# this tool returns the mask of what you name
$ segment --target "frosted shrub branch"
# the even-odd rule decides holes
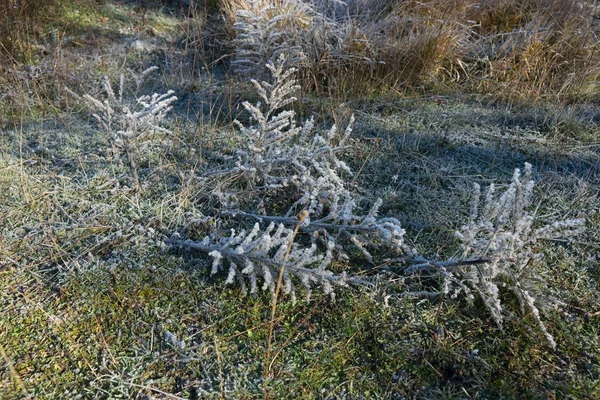
[[[254,105],[247,102],[242,104],[250,116],[250,124],[235,122],[245,145],[238,151],[236,165],[202,174],[202,179],[214,180],[213,188],[219,186],[217,182],[227,181],[226,176],[238,176],[248,185],[240,191],[227,194],[228,201],[220,215],[250,218],[258,221],[251,230],[232,231],[231,236],[225,239],[214,240],[209,236],[199,242],[185,241],[170,241],[175,245],[198,250],[210,255],[213,260],[212,274],[217,273],[228,262],[227,283],[239,282],[245,288],[249,284],[251,294],[255,292],[260,279],[263,289],[274,289],[273,274],[283,268],[284,293],[295,296],[292,278],[301,281],[308,294],[313,286],[319,286],[324,293],[333,295],[333,286],[365,281],[334,274],[328,269],[335,257],[349,260],[345,246],[350,245],[360,250],[367,260],[373,264],[373,258],[367,248],[385,245],[401,251],[404,232],[396,218],[378,218],[381,200],[375,201],[365,214],[359,212],[361,199],[349,189],[346,177],[353,174],[347,163],[338,158],[338,154],[346,149],[352,130],[353,117],[340,137],[336,126],[323,133],[316,132],[312,118],[298,126],[294,110],[282,109],[297,100],[294,94],[299,88],[294,77],[296,69],[286,67],[286,57],[282,55],[276,62],[271,61],[266,65],[272,76],[271,82],[251,80],[262,101]],[[246,188],[268,192],[287,191],[288,209],[284,215],[262,215],[235,209],[238,198],[247,198]],[[295,240],[291,229],[294,225],[309,235],[303,235],[304,240]],[[293,241],[287,264],[282,263],[288,241]],[[302,221],[294,216],[302,213]]]
[[[172,239],[171,244],[204,252],[212,257],[211,276],[223,269],[227,269],[226,285],[237,281],[245,292],[256,293],[259,287],[259,277],[262,282],[261,289],[274,293],[279,272],[283,266],[283,283],[284,293],[290,295],[294,302],[296,298],[294,278],[304,286],[308,299],[313,287],[320,287],[325,294],[334,297],[334,285],[346,286],[349,281],[359,281],[355,279],[349,279],[345,273],[336,275],[328,269],[332,259],[332,248],[327,248],[324,253],[319,254],[316,242],[307,247],[294,242],[294,231],[272,221],[265,229],[261,229],[259,224],[255,223],[252,229],[237,231],[233,229],[228,237],[217,239],[207,236],[202,241],[196,242],[189,240],[184,241]],[[291,241],[293,242],[286,260],[286,252]]]
[[[83,100],[89,108],[93,111],[93,115],[107,135],[117,156],[119,151],[123,151],[126,155],[134,185],[139,188],[139,179],[137,171],[137,159],[144,145],[157,133],[170,134],[169,130],[162,127],[161,124],[165,118],[167,113],[172,110],[172,103],[178,99],[171,90],[163,94],[143,95],[132,101],[125,96],[126,84],[125,74],[121,74],[118,87],[115,92],[108,77],[104,76],[103,87],[106,96],[104,100],[100,100],[88,94],[81,97],[67,89],[72,94]],[[139,91],[145,79],[151,72],[156,71],[159,67],[151,67],[138,74],[130,70],[130,77],[135,85],[135,94]]]
[[[534,228],[534,216],[528,210],[531,206],[534,183],[532,179],[532,166],[526,162],[523,177],[519,169],[515,170],[511,183],[502,193],[496,194],[495,185],[490,185],[482,205],[480,198],[480,187],[475,184],[469,222],[455,233],[461,244],[461,253],[458,260],[489,260],[484,263],[479,263],[450,271],[440,267],[446,278],[446,290],[454,295],[464,291],[469,299],[473,299],[472,291],[476,292],[483,301],[498,325],[502,328],[503,318],[503,308],[500,295],[501,288],[505,288],[513,292],[520,301],[522,312],[529,310],[551,345],[555,347],[555,342],[540,319],[539,307],[547,304],[545,297],[537,294],[540,290],[540,279],[535,273],[535,267],[544,256],[539,251],[539,239],[570,238],[582,232],[585,219],[572,219],[553,223]]]
[[[258,1],[249,1],[249,10],[237,10],[233,28],[236,34],[233,44],[235,48],[235,59],[231,62],[235,73],[262,78],[269,72],[265,68],[269,61],[278,59],[282,55],[286,55],[286,65],[298,65],[304,57],[301,46],[297,44],[297,36],[293,32],[294,27],[299,28],[298,20],[291,10],[287,10],[282,5],[261,7]],[[301,2],[290,1],[288,5],[297,7],[308,12],[308,7]]]
[[[231,230],[229,237],[222,238],[216,233],[207,236],[200,242],[172,240],[171,244],[204,252],[212,257],[211,275],[223,269],[227,271],[226,284],[237,282],[254,294],[258,288],[274,290],[277,271],[283,270],[284,292],[294,297],[294,281],[302,283],[308,294],[316,285],[327,294],[333,294],[334,285],[342,286],[365,281],[331,273],[330,267],[334,259],[350,261],[349,249],[358,250],[369,264],[376,264],[371,249],[380,249],[376,254],[402,253],[404,257],[395,259],[403,266],[405,274],[441,275],[442,287],[439,293],[427,293],[431,295],[446,294],[453,298],[462,294],[471,302],[479,296],[500,328],[507,311],[502,301],[502,291],[512,291],[519,299],[522,313],[529,311],[551,345],[555,345],[554,340],[541,320],[540,309],[553,302],[541,291],[540,280],[533,269],[541,259],[538,240],[571,237],[581,232],[584,223],[582,219],[561,221],[537,227],[530,211],[534,187],[531,164],[525,164],[524,173],[517,169],[509,186],[498,194],[492,184],[482,200],[479,186],[475,185],[468,223],[455,234],[460,242],[460,250],[455,257],[445,261],[432,261],[410,249],[404,243],[405,232],[397,218],[379,216],[382,199],[370,200],[359,196],[348,183],[353,175],[352,170],[339,156],[347,149],[353,129],[354,116],[341,135],[334,124],[327,132],[317,129],[312,118],[298,125],[294,111],[284,109],[296,100],[294,95],[298,88],[295,78],[296,69],[286,67],[286,58],[282,54],[276,62],[269,61],[266,66],[272,77],[270,82],[251,80],[262,101],[256,104],[242,103],[251,118],[246,124],[235,120],[243,144],[237,152],[235,163],[205,172],[200,177],[224,199],[217,217],[232,217],[242,224],[254,220],[252,229]],[[280,213],[270,214],[263,205],[251,210],[243,205],[258,199],[249,192],[272,198],[278,198]],[[283,263],[287,243],[292,243],[288,263]],[[294,226],[303,233],[298,240],[293,233]],[[418,289],[405,294],[425,293]]]
[[[347,258],[343,244],[349,243],[358,248],[369,262],[374,262],[367,248],[384,244],[401,251],[404,232],[396,218],[377,218],[382,201],[377,199],[366,214],[358,213],[360,198],[348,188],[346,176],[352,176],[352,172],[346,163],[338,158],[338,154],[344,150],[352,132],[353,117],[340,138],[335,125],[323,134],[315,132],[314,121],[310,118],[301,126],[297,126],[294,110],[279,110],[297,100],[293,95],[299,88],[294,77],[295,68],[285,68],[285,56],[281,56],[276,63],[270,62],[266,65],[272,76],[272,83],[252,81],[264,104],[242,103],[251,117],[251,126],[235,121],[246,144],[239,152],[236,166],[224,170],[204,172],[205,177],[237,174],[245,178],[250,186],[268,191],[283,189],[292,194],[289,209],[284,216],[268,216],[263,219],[294,226],[297,221],[293,216],[305,209],[309,214],[301,227],[305,231],[321,230],[329,242],[334,242],[338,257]],[[232,204],[228,204],[226,212],[232,213]]]

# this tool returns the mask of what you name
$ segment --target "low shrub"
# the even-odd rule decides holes
[[[352,130],[353,116],[343,135],[339,135],[335,125],[326,134],[316,130],[312,118],[298,125],[294,110],[281,110],[298,99],[292,95],[299,89],[293,68],[286,69],[285,55],[275,62],[271,61],[266,65],[272,76],[270,82],[251,80],[263,103],[242,103],[252,119],[246,124],[236,121],[242,142],[234,157],[229,157],[227,164],[205,172],[200,177],[204,187],[213,188],[212,196],[220,201],[214,217],[200,217],[202,224],[225,228],[227,219],[253,221],[254,225],[237,224],[229,229],[213,230],[200,241],[182,240],[178,233],[168,241],[171,245],[200,251],[212,257],[211,276],[227,269],[226,284],[240,283],[243,293],[256,293],[262,280],[262,290],[270,289],[275,304],[280,287],[294,300],[298,282],[304,287],[308,298],[315,287],[334,297],[336,286],[369,284],[369,278],[349,273],[346,267],[353,261],[356,265],[373,266],[383,254],[407,275],[437,276],[442,285],[436,291],[424,293],[419,286],[416,292],[405,292],[400,296],[416,294],[430,297],[465,295],[470,304],[477,296],[481,299],[500,328],[508,309],[499,288],[505,288],[515,294],[520,303],[521,313],[531,313],[552,348],[557,345],[540,318],[540,310],[560,304],[544,288],[535,268],[543,257],[539,249],[540,241],[574,237],[584,230],[585,219],[570,219],[542,224],[531,211],[533,194],[532,166],[526,162],[523,176],[516,168],[510,185],[497,194],[494,185],[490,186],[481,206],[479,184],[475,186],[469,221],[456,234],[461,246],[455,256],[444,262],[422,256],[405,244],[405,231],[396,217],[378,215],[383,200],[377,199],[365,208],[366,199],[349,182],[354,171],[338,156],[348,147]],[[278,198],[288,211],[282,212],[263,203],[263,198]]]

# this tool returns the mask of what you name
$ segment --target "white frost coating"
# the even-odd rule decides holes
[[[296,101],[297,82],[294,77],[295,68],[288,68],[290,59],[283,56],[263,63],[272,76],[271,81],[251,80],[262,102],[254,104],[242,103],[250,117],[250,123],[246,124],[236,121],[243,143],[237,154],[237,163],[225,170],[243,190],[229,195],[227,206],[243,203],[248,192],[243,189],[250,187],[269,198],[271,194],[285,193],[291,204],[283,216],[269,216],[262,202],[257,215],[238,211],[238,216],[255,218],[263,223],[269,220],[270,226],[257,232],[257,226],[248,234],[243,231],[230,241],[222,239],[214,243],[231,260],[244,263],[243,278],[249,281],[251,294],[257,291],[257,279],[262,279],[262,290],[273,289],[275,273],[284,265],[284,293],[294,294],[293,283],[299,281],[305,287],[308,298],[313,288],[319,288],[325,293],[333,295],[334,285],[345,285],[348,281],[345,275],[334,275],[330,270],[333,259],[348,260],[348,246],[358,249],[367,262],[375,264],[371,249],[384,246],[413,256],[417,253],[404,245],[405,232],[397,218],[379,217],[382,200],[363,199],[349,182],[351,168],[340,158],[353,131],[354,115],[341,136],[336,125],[327,131],[316,131],[313,118],[298,124],[294,111],[281,109]],[[582,231],[584,221],[580,219],[561,221],[538,227],[528,209],[531,205],[534,186],[532,166],[527,162],[522,170],[515,169],[510,186],[498,193],[492,184],[483,197],[480,186],[474,184],[473,201],[467,212],[469,220],[455,235],[461,243],[461,253],[449,262],[452,267],[438,269],[442,282],[441,291],[453,299],[463,293],[470,305],[478,294],[498,325],[502,326],[505,311],[500,288],[512,290],[520,300],[524,311],[531,312],[551,344],[555,343],[541,322],[539,295],[534,268],[539,259],[537,240],[573,236]],[[235,61],[236,68],[252,68],[251,50],[245,49],[238,52],[242,57]],[[292,231],[299,221],[294,216],[303,211],[309,214],[299,227],[304,239],[295,239]],[[239,39],[248,42],[250,35],[244,26],[239,25]],[[243,18],[254,18],[258,14],[254,12],[237,14]],[[426,261],[425,268],[436,268],[434,264]],[[287,259],[288,245],[293,239],[291,246]]]
[[[494,185],[490,185],[484,201],[483,207],[479,207],[480,197],[480,188],[475,184],[469,222],[454,235],[462,244],[462,260],[488,260],[487,262],[461,268],[449,279],[449,285],[456,293],[464,292],[470,295],[467,286],[476,290],[499,327],[503,322],[503,306],[500,298],[499,285],[505,286],[515,293],[520,302],[523,312],[530,311],[552,348],[556,345],[541,319],[538,303],[531,293],[536,293],[540,300],[545,298],[541,292],[545,289],[540,286],[534,268],[544,255],[538,252],[540,239],[570,238],[581,233],[585,224],[585,219],[573,219],[554,222],[536,229],[532,229],[534,217],[528,210],[532,201],[534,184],[531,164],[526,163],[523,175],[519,169],[515,169],[511,183],[505,191],[497,195]],[[546,299],[548,303],[552,303],[552,299]]]
[[[172,111],[172,105],[177,99],[172,90],[162,94],[154,94],[150,96],[141,96],[131,100],[125,94],[125,74],[121,74],[117,94],[113,89],[109,78],[105,76],[102,86],[106,95],[105,99],[101,101],[88,94],[80,97],[68,89],[68,92],[76,96],[84,101],[104,131],[115,153],[124,152],[129,161],[131,174],[135,185],[139,187],[139,180],[137,172],[138,159],[145,153],[149,153],[149,148],[155,135],[159,133],[168,135],[172,132],[161,126],[168,112]],[[140,90],[142,83],[148,74],[158,69],[157,67],[151,67],[139,74],[129,70],[130,79],[135,83],[133,90],[134,98]]]
[[[236,274],[236,270],[237,268],[235,264],[231,262],[229,271],[228,276],[225,282],[226,285],[233,284]]]
[[[214,250],[207,254],[212,257],[213,257],[212,269],[211,270],[211,275],[213,275],[217,273],[221,265],[223,256],[222,255],[219,251],[215,250]]]
[[[263,279],[262,289],[274,287],[273,276],[269,276],[269,270],[278,270],[277,265],[282,265],[286,255],[288,244],[293,237],[294,215],[305,209],[308,213],[301,223],[301,230],[311,232],[323,230],[326,250],[319,249],[315,235],[311,244],[293,243],[286,265],[286,291],[292,288],[291,278],[300,278],[307,290],[319,285],[329,294],[332,289],[330,281],[345,285],[347,281],[321,272],[327,271],[335,255],[339,258],[347,258],[344,250],[348,247],[358,248],[368,262],[374,262],[369,249],[385,246],[398,253],[403,245],[404,231],[396,218],[378,218],[378,212],[383,200],[377,199],[364,214],[361,209],[364,202],[346,181],[353,171],[338,157],[344,150],[342,145],[352,133],[353,115],[338,145],[333,142],[340,139],[335,124],[325,135],[314,131],[314,121],[311,117],[301,126],[297,125],[294,111],[281,109],[296,100],[294,94],[299,88],[294,76],[296,69],[286,67],[287,59],[283,55],[275,62],[269,61],[266,65],[272,76],[271,82],[251,80],[262,102],[256,104],[242,103],[250,115],[251,125],[235,122],[245,143],[236,155],[234,166],[225,171],[247,181],[248,185],[266,191],[274,191],[284,187],[294,199],[283,219],[286,224],[273,222],[264,230],[257,222],[251,231],[232,232],[230,238],[218,240],[219,249],[227,252],[225,257],[232,258],[246,266],[241,272],[250,281],[251,293],[255,291],[253,282],[259,277]],[[228,204],[235,203],[237,196],[241,201],[247,195],[241,191],[238,195],[228,195]],[[311,266],[318,266],[319,275],[310,271]],[[268,263],[269,269],[253,265]],[[231,215],[244,216],[243,212],[234,211]]]
[[[235,56],[232,65],[235,72],[247,76],[253,76],[262,79],[268,71],[268,61],[278,59],[281,55],[286,54],[288,61],[285,66],[298,65],[305,57],[295,34],[290,29],[294,27],[300,28],[295,19],[286,14],[280,14],[280,7],[263,7],[259,4],[251,1],[249,5],[250,10],[237,10],[233,28],[237,35],[233,41]],[[289,29],[284,31],[279,28],[285,26]],[[300,6],[301,2],[295,3]]]

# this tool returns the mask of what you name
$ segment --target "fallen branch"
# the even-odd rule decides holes
[[[435,270],[439,270],[464,266],[471,265],[477,265],[489,263],[492,260],[484,259],[476,259],[472,260],[457,260],[438,262],[428,261],[408,267],[404,272],[406,274],[411,274],[424,271],[433,269]]]

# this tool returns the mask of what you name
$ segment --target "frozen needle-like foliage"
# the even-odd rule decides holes
[[[295,32],[303,27],[302,16],[309,10],[307,5],[300,1],[273,2],[267,6],[262,1],[251,0],[246,10],[237,10],[233,28],[237,34],[233,42],[235,49],[235,58],[232,63],[235,72],[245,75],[261,78],[268,72],[265,67],[270,60],[275,60],[285,53],[287,65],[298,65],[304,57],[301,46],[297,44],[298,40]]]
[[[526,162],[523,177],[519,169],[515,170],[511,184],[500,194],[496,195],[494,184],[489,187],[481,209],[480,188],[475,184],[475,193],[471,209],[469,222],[455,234],[461,242],[462,253],[459,258],[463,260],[483,260],[487,262],[463,267],[447,275],[448,283],[459,283],[454,290],[463,291],[472,299],[471,289],[478,293],[498,325],[502,327],[503,317],[503,308],[500,297],[500,287],[506,287],[516,295],[520,302],[522,312],[529,310],[551,345],[555,346],[554,340],[541,321],[538,308],[549,303],[543,296],[538,296],[541,278],[535,275],[535,268],[543,256],[539,251],[539,240],[573,237],[583,231],[584,219],[571,219],[553,223],[534,228],[534,216],[528,210],[531,205],[534,182],[532,178],[532,166]]]
[[[369,262],[374,263],[368,248],[386,246],[397,252],[402,251],[404,232],[396,218],[378,218],[378,212],[382,202],[378,198],[365,213],[361,204],[366,202],[353,191],[348,178],[352,176],[351,168],[337,155],[346,149],[351,134],[354,117],[340,136],[335,125],[328,131],[320,132],[315,129],[313,118],[297,125],[295,111],[282,109],[297,100],[293,95],[299,88],[294,77],[295,69],[286,67],[286,59],[283,55],[275,62],[269,61],[267,67],[272,76],[271,82],[252,80],[261,100],[258,104],[242,103],[251,117],[249,123],[236,122],[245,145],[238,150],[236,165],[203,173],[203,178],[214,182],[213,186],[222,191],[223,182],[235,182],[236,188],[225,194],[220,192],[219,197],[225,199],[220,215],[246,219],[250,218],[270,225],[262,231],[257,223],[252,230],[234,234],[230,238],[217,241],[206,238],[201,242],[185,241],[178,245],[203,251],[213,257],[213,273],[223,266],[223,260],[229,260],[227,284],[245,277],[250,283],[250,291],[255,292],[257,276],[263,278],[263,288],[274,288],[273,275],[282,265],[283,245],[295,239],[290,227],[296,226],[306,234],[303,241],[294,241],[288,262],[285,266],[284,284],[287,293],[294,288],[290,276],[296,276],[308,291],[316,282],[326,294],[332,294],[332,283],[347,283],[347,278],[332,275],[328,268],[334,256],[347,260],[347,245],[357,248]],[[239,210],[239,206],[248,202],[248,191],[271,196],[281,195],[281,203],[288,208],[284,215],[268,215],[264,212],[256,213]],[[315,269],[307,268],[316,262],[320,266]],[[293,215],[303,214],[302,221]]]
[[[345,274],[336,275],[328,269],[332,256],[332,249],[328,247],[324,253],[319,254],[316,243],[309,246],[303,246],[297,243],[292,243],[288,254],[288,247],[294,240],[294,231],[281,224],[271,223],[263,230],[257,222],[251,230],[242,230],[238,232],[232,229],[229,236],[217,239],[208,236],[199,242],[190,241],[170,240],[171,244],[202,251],[210,255],[212,260],[211,276],[226,268],[228,272],[226,283],[231,284],[237,281],[245,292],[256,293],[259,287],[263,290],[269,290],[274,293],[280,271],[283,267],[283,291],[295,301],[295,280],[303,285],[309,298],[313,287],[320,287],[325,294],[334,296],[333,286],[346,286],[349,280]]]
[[[373,262],[367,247],[384,244],[399,250],[402,246],[404,231],[396,218],[376,218],[382,201],[377,200],[366,215],[358,211],[361,200],[349,187],[347,182],[352,173],[350,167],[337,155],[344,150],[352,132],[354,116],[340,138],[336,125],[323,134],[315,132],[313,119],[309,119],[301,126],[297,126],[294,110],[280,110],[295,101],[294,93],[299,89],[294,78],[295,68],[285,68],[285,57],[281,56],[277,63],[269,62],[267,66],[272,75],[272,83],[252,81],[264,104],[242,103],[251,117],[251,124],[245,125],[238,121],[236,123],[246,143],[246,147],[238,152],[238,161],[236,166],[222,172],[233,174],[242,174],[253,188],[271,191],[286,188],[288,197],[293,201],[284,217],[274,217],[277,222],[293,225],[298,221],[292,216],[305,209],[309,214],[302,229],[310,232],[322,229],[328,241],[335,241],[339,245],[339,239],[346,239],[360,249],[369,262]],[[335,246],[339,256],[346,256],[342,246]],[[257,215],[239,212],[239,214],[261,218]],[[205,176],[214,174],[210,170]]]
[[[270,189],[282,188],[291,185],[313,188],[317,185],[341,188],[345,186],[343,174],[351,175],[350,169],[336,154],[345,149],[345,144],[352,131],[353,117],[341,140],[334,144],[337,134],[337,129],[334,125],[325,136],[314,132],[314,121],[310,118],[301,126],[296,125],[296,113],[292,110],[279,110],[297,100],[294,94],[299,88],[294,77],[296,68],[285,68],[285,56],[281,56],[274,64],[271,60],[267,66],[272,75],[272,83],[252,81],[264,104],[258,103],[254,105],[246,101],[242,104],[250,115],[251,123],[247,125],[234,121],[246,143],[245,148],[238,151],[238,162],[236,167],[225,172],[243,172],[253,184],[258,184]]]
[[[239,128],[242,135],[246,138],[248,145],[248,152],[251,153],[252,160],[256,167],[264,161],[275,160],[281,153],[281,146],[301,132],[301,128],[296,126],[294,111],[288,110],[277,112],[283,107],[292,103],[298,99],[292,95],[300,89],[294,77],[295,68],[285,69],[285,56],[281,56],[276,66],[271,60],[266,66],[272,74],[273,82],[259,82],[253,79],[251,80],[266,106],[264,110],[261,109],[261,104],[253,105],[248,102],[242,104],[256,124],[248,128],[236,120],[235,122]]]
[[[404,238],[405,230],[401,228],[400,223],[396,218],[377,218],[377,214],[382,202],[379,198],[366,215],[354,215],[356,205],[350,198],[346,198],[345,202],[352,202],[352,205],[341,206],[337,203],[333,203],[332,209],[326,214],[312,220],[308,217],[302,222],[301,230],[313,234],[315,238],[322,236],[324,241],[334,248],[339,258],[349,259],[344,244],[350,242],[357,248],[370,263],[374,263],[373,258],[368,249],[370,247],[379,247],[383,244],[397,252],[404,250]],[[298,224],[299,220],[295,217],[285,216],[267,216],[244,212],[239,210],[229,210],[222,214],[237,217],[248,217],[262,221],[279,223],[291,226]],[[341,213],[335,209],[342,209]]]
[[[137,157],[148,140],[157,133],[171,133],[168,129],[163,128],[161,124],[167,114],[172,108],[172,103],[177,100],[171,90],[163,94],[144,95],[138,97],[134,100],[129,99],[125,92],[127,83],[124,74],[121,74],[117,91],[114,90],[108,77],[104,76],[103,87],[106,97],[100,100],[88,94],[81,97],[92,111],[93,115],[106,133],[116,152],[123,151],[127,156],[134,184],[139,187],[139,179],[137,173]],[[151,67],[138,74],[130,70],[131,79],[135,85],[135,93],[139,91],[146,77],[159,67]],[[72,95],[79,96],[69,90]]]
[[[239,282],[245,290],[255,293],[259,288],[275,291],[278,271],[282,271],[284,292],[294,296],[294,282],[302,282],[308,293],[317,285],[327,294],[333,294],[334,285],[363,282],[344,275],[334,275],[329,268],[334,257],[349,261],[348,244],[360,251],[368,262],[374,263],[370,248],[377,247],[404,253],[405,257],[386,260],[404,264],[406,274],[434,270],[442,275],[443,289],[438,293],[416,292],[430,295],[449,294],[452,298],[464,292],[470,302],[478,294],[498,325],[502,327],[506,310],[501,299],[501,288],[512,291],[519,299],[522,313],[529,310],[552,347],[556,343],[541,320],[540,309],[557,302],[542,293],[535,269],[541,258],[538,241],[574,236],[583,229],[584,219],[567,220],[538,226],[530,210],[534,185],[531,164],[525,164],[524,175],[517,169],[509,186],[498,195],[491,185],[483,202],[477,184],[468,223],[455,234],[461,242],[461,253],[447,261],[435,262],[418,255],[404,244],[405,232],[396,218],[378,216],[382,200],[365,201],[349,183],[353,171],[338,155],[348,147],[353,128],[354,116],[341,135],[335,125],[327,132],[316,129],[313,118],[297,125],[295,111],[283,109],[296,100],[294,93],[299,88],[294,77],[295,69],[286,67],[286,59],[283,55],[275,62],[269,61],[266,65],[272,76],[271,82],[252,80],[261,100],[258,104],[242,103],[251,117],[248,123],[236,121],[243,144],[237,152],[236,162],[202,174],[207,183],[206,187],[214,187],[221,195],[223,208],[217,211],[218,217],[233,217],[240,221],[254,220],[253,229],[232,230],[227,238],[216,232],[197,242],[189,240],[172,240],[170,244],[202,251],[212,258],[211,274],[227,269],[226,284]],[[277,207],[266,208],[263,199],[276,199]],[[285,210],[274,215],[268,215],[274,209]],[[294,234],[302,230],[299,241]]]

